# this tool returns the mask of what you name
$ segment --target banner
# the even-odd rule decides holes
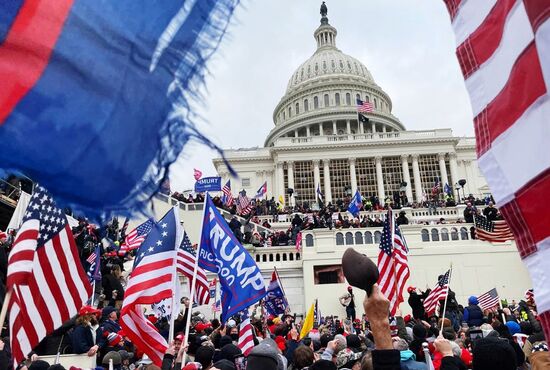
[[[264,299],[264,306],[268,314],[276,316],[285,313],[288,307],[288,303],[285,296],[283,292],[275,271],[274,271],[270,282],[268,286],[267,293]]]
[[[220,191],[222,190],[221,181],[221,177],[206,177],[198,180],[195,184],[194,191],[198,193],[202,193],[210,191]]]
[[[205,202],[205,210],[203,218],[203,229],[201,237],[201,241],[198,252],[199,256],[199,266],[207,270],[218,274],[222,295],[222,310],[221,319],[224,323],[227,319],[257,302],[265,296],[266,292],[265,282],[255,261],[246,250],[238,241],[213,203],[208,193]]]

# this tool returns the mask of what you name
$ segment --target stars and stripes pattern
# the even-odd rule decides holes
[[[254,339],[252,330],[252,326],[250,320],[247,310],[244,310],[241,315],[241,321],[239,331],[238,347],[240,348],[242,352],[245,357],[249,355],[252,350],[254,346]]]
[[[447,297],[449,281],[450,277],[451,270],[448,270],[438,281],[436,285],[430,292],[426,298],[423,303],[425,310],[426,314],[432,315],[439,309],[440,300],[444,299]]]
[[[78,256],[76,244],[65,214],[56,205],[44,187],[38,186],[28,206],[8,260],[7,290],[12,292],[9,304],[9,323],[12,355],[15,363],[20,363],[39,342],[69,319],[77,314],[79,310],[91,296],[92,289]]]
[[[480,240],[491,242],[503,242],[514,239],[514,236],[510,229],[505,220],[488,221],[486,217],[477,214],[474,218],[476,238]]]
[[[482,310],[498,308],[500,306],[499,301],[500,299],[497,291],[495,287],[487,292],[482,294],[477,297],[479,306]]]
[[[251,202],[247,196],[245,191],[244,190],[239,193],[239,195],[237,199],[237,213],[241,215],[249,215],[252,209],[252,205]]]
[[[120,324],[126,336],[157,365],[161,364],[164,353],[167,347],[167,342],[152,324],[144,315],[141,305],[148,304],[154,304],[168,298],[171,298],[174,287],[176,269],[174,265],[176,260],[177,248],[181,242],[183,231],[179,221],[177,208],[172,208],[158,223],[154,224],[151,230],[137,251],[133,270],[127,285],[120,317]]]
[[[434,195],[439,193],[441,188],[441,183],[439,179],[436,179],[432,188],[432,194],[434,194]]]
[[[120,252],[127,252],[139,248],[149,233],[152,229],[155,223],[153,219],[149,219],[131,231],[126,237],[124,242],[120,248]]]
[[[225,206],[230,207],[233,205],[234,201],[233,197],[231,193],[231,186],[230,181],[229,179],[222,189],[222,193],[223,193],[222,197],[222,201]]]
[[[390,302],[390,315],[393,316],[401,303],[403,302],[403,290],[410,275],[408,263],[408,248],[405,240],[399,228],[394,221],[393,212],[389,210],[384,224],[379,249],[378,261],[379,277],[378,284],[382,292]],[[392,238],[392,228],[394,228],[393,239]]]
[[[100,252],[100,244],[98,244],[94,250],[87,259],[86,261],[89,265],[87,273],[90,283],[92,283],[95,281],[101,281],[101,277],[100,260],[101,257]]]
[[[267,181],[265,181],[257,191],[256,195],[255,196],[256,199],[260,199],[264,197],[267,193]]]
[[[363,101],[359,99],[356,99],[357,108],[357,112],[360,113],[368,113],[373,112],[373,104],[367,101]]]
[[[550,295],[550,270],[545,266],[550,257],[548,242],[550,235],[549,218],[540,216],[547,213],[550,202],[547,197],[542,196],[550,187],[550,159],[547,149],[550,145],[550,137],[547,133],[550,108],[550,2],[533,0],[491,0],[485,1],[445,0],[456,36],[457,56],[470,97],[474,118],[478,164],[485,177],[502,214],[512,230],[517,247],[534,283],[535,295],[546,296]],[[537,308],[546,336],[550,338],[550,300],[543,300]],[[521,145],[521,155],[517,154]]]
[[[177,271],[188,278],[190,286],[193,278],[195,263],[197,257],[187,233],[184,233],[183,239],[177,253]],[[199,305],[205,305],[209,303],[210,297],[210,286],[207,279],[206,274],[203,268],[197,266],[197,271],[195,287],[195,295],[193,301]]]

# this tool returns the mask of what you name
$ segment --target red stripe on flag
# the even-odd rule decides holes
[[[523,52],[516,62],[512,70],[508,81],[505,86],[492,102],[488,105],[486,109],[477,116],[474,121],[478,143],[477,150],[479,156],[486,152],[490,147],[492,142],[500,135],[513,125],[538,98],[546,93],[546,88],[535,43],[533,41]]]
[[[539,26],[543,24],[550,16],[550,2],[546,1],[536,0],[523,0],[524,6],[529,19],[535,33]]]
[[[2,89],[0,89],[0,126],[19,102],[33,87],[42,75],[47,66],[53,50],[73,4],[74,0],[56,0],[55,2],[47,0],[24,1],[4,42],[0,47],[0,81],[2,81]]]
[[[46,247],[42,247],[37,252],[38,256],[38,260],[42,268],[43,274],[46,279],[51,276],[53,284],[49,284],[50,280],[46,281],[56,302],[65,302],[62,292],[58,285],[53,281],[53,277],[57,275],[61,271],[54,270],[51,265],[46,255]],[[63,304],[58,306],[60,310],[61,317],[70,317],[70,315],[65,304]]]
[[[47,306],[48,303],[40,297],[35,300],[35,302],[38,312],[41,312],[41,316],[42,320],[47,332],[50,332],[57,328],[54,327],[52,316],[51,316],[50,311]],[[29,289],[34,292],[40,291],[39,285],[34,276],[29,279]]]
[[[74,302],[79,302],[80,299],[78,290],[75,284],[75,280],[70,271],[67,260],[64,256],[65,252],[61,243],[60,238],[60,234],[55,234],[52,240],[53,246],[53,251],[49,252],[57,255],[57,259],[61,268],[61,273],[62,273],[69,292]],[[79,258],[74,262],[80,263]],[[66,232],[66,229],[60,232],[62,233]],[[68,224],[64,227],[67,228]],[[77,307],[78,310],[81,307]],[[42,248],[43,250],[46,248]]]
[[[458,12],[459,7],[461,3],[461,0],[444,0],[451,18],[451,20],[454,20],[455,17]]]

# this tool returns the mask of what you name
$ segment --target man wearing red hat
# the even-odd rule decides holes
[[[420,292],[420,294],[417,293],[417,288],[413,286],[409,286],[407,289],[409,296],[408,302],[412,310],[414,319],[425,320],[425,312],[423,303],[425,299],[428,295],[430,291],[429,289],[425,292]]]
[[[99,348],[95,343],[93,330],[93,326],[97,325],[98,320],[102,312],[90,306],[83,306],[79,311],[79,316],[76,320],[76,325],[72,335],[72,346],[75,354],[80,354],[87,353],[89,357],[95,356]]]

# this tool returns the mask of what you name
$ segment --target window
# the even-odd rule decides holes
[[[314,245],[313,240],[313,235],[309,234],[307,235],[306,235],[305,239],[305,243],[306,247],[312,247]]]
[[[459,240],[458,231],[455,227],[451,228],[451,240]]]
[[[291,107],[288,107],[288,113],[289,119],[292,115],[292,111]]]
[[[368,95],[365,96],[365,101],[368,102],[370,102],[370,99]]]
[[[356,174],[357,184],[361,193],[364,196],[368,196],[377,195],[376,170],[376,166],[374,158],[360,158],[356,160]]]
[[[446,228],[442,228],[441,231],[441,240],[443,241],[447,241],[449,240],[449,236],[448,229]]]
[[[437,229],[433,228],[431,231],[431,237],[432,241],[439,241],[439,234]]]
[[[468,240],[468,230],[464,227],[463,226],[460,230],[461,240]]]
[[[314,109],[318,109],[319,107],[319,101],[317,96],[315,96],[314,99]]]
[[[355,233],[355,244],[363,244],[363,236],[362,232],[359,232],[359,231]]]
[[[283,120],[287,119],[286,118],[286,113],[287,112],[283,111]]]
[[[356,94],[356,100],[361,100],[360,94]]]
[[[436,154],[431,155],[420,155],[418,161],[420,172],[421,183],[422,187],[422,191],[428,196],[430,196],[433,187],[435,183],[440,177],[439,166],[439,162]]]
[[[328,107],[329,105],[329,96],[330,95],[326,94],[324,96],[324,107]]]
[[[347,232],[345,237],[346,241],[346,245],[352,245],[354,244],[354,240],[353,235],[351,232]]]
[[[351,97],[350,93],[346,93],[346,105],[351,105]]]
[[[309,106],[308,99],[305,99],[304,102],[304,111],[307,112],[309,111]]]
[[[430,241],[429,232],[427,229],[422,229],[421,232],[421,237],[423,242],[428,242]]]
[[[287,261],[287,254],[285,253],[282,254],[282,259],[283,261]]]
[[[372,99],[374,100],[374,108],[377,109],[378,107],[377,103],[377,99],[376,98]]]
[[[402,165],[400,157],[394,156],[396,157],[382,157],[382,171],[384,182],[384,187],[386,196],[394,197],[392,196],[396,193],[399,194],[400,187],[403,180],[402,169]]]
[[[381,232],[379,231],[375,231],[374,236],[374,242],[375,244],[379,244],[381,239]]]
[[[373,244],[373,236],[371,232],[367,231],[366,233],[365,231],[365,244]]]
[[[337,93],[335,95],[335,105],[338,106],[340,105],[340,95],[341,94]]]
[[[330,169],[330,176],[331,188],[333,200],[333,204],[339,199],[344,200],[346,196],[345,189],[346,187],[350,186],[350,168],[349,163],[347,159],[335,159],[330,161],[329,167]]]
[[[249,187],[250,185],[250,178],[242,178],[242,187]]]
[[[344,245],[344,238],[342,233],[337,233],[336,236],[336,245]]]
[[[296,103],[295,108],[295,114],[298,115],[299,113],[299,103]]]
[[[296,194],[300,194],[300,202],[309,202],[310,205],[317,201],[315,194],[315,185],[313,175],[313,161],[298,161],[294,163],[294,190]]]
[[[325,266],[313,266],[314,274],[314,284],[318,285],[319,284],[337,284],[344,283],[345,280],[341,265],[329,265]]]
[[[275,257],[275,261],[279,262],[281,259],[280,255],[278,252]]]

